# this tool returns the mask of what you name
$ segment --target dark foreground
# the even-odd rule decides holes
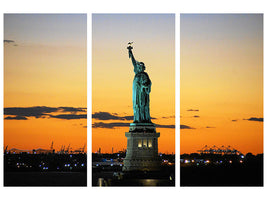
[[[54,153],[44,154],[28,154],[23,153],[19,154],[4,154],[4,186],[87,186],[87,170],[86,163],[87,157],[85,153],[77,154],[58,154]]]
[[[263,155],[253,156],[250,155],[250,157],[246,156],[242,161],[235,159],[231,155],[231,161],[225,159],[221,156],[219,156],[220,160],[223,160],[221,165],[216,163],[219,162],[214,159],[215,156],[209,156],[210,163],[206,164],[194,164],[197,162],[185,164],[181,164],[180,173],[181,177],[180,182],[181,186],[263,186]],[[223,164],[224,163],[229,163],[227,164]]]
[[[162,161],[162,163],[159,171],[155,172],[150,172],[148,171],[144,172],[140,171],[136,171],[125,173],[127,172],[122,171],[123,165],[123,160],[126,156],[126,152],[120,152],[112,154],[108,154],[92,153],[92,185],[95,186],[156,186],[175,186],[175,154],[161,154],[159,155]]]
[[[166,167],[160,171],[156,172],[139,172],[141,171],[130,172],[126,173],[119,170],[113,171],[111,170],[107,171],[95,171],[93,168],[92,179],[92,185],[95,186],[149,186],[175,186],[175,170],[174,166],[170,167]]]
[[[87,184],[87,177],[86,172],[5,172],[4,175],[4,186],[86,186]]]
[[[201,168],[193,167],[181,167],[181,186],[263,186],[263,171],[259,169],[248,168],[234,167],[230,168],[220,167],[199,167]]]

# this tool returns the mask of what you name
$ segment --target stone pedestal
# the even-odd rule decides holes
[[[160,166],[160,159],[158,155],[158,138],[160,135],[160,133],[157,133],[154,123],[131,123],[129,132],[126,132],[125,135],[127,138],[127,151],[126,156],[124,160],[124,164],[123,171],[155,171],[159,170]]]

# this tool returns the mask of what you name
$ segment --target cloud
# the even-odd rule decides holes
[[[244,120],[253,121],[263,122],[263,118],[260,118],[252,117],[248,119],[244,119]]]
[[[128,120],[133,120],[134,117],[132,116],[123,116],[122,119],[125,120],[123,119]]]
[[[4,42],[3,40],[4,44],[13,44],[13,46],[18,46],[15,42],[14,40],[4,40]]]
[[[232,122],[236,122],[238,120],[232,120]]]
[[[80,112],[86,112],[86,108],[64,107],[53,107],[40,106],[36,106],[32,107],[10,107],[4,108],[4,115],[10,115],[4,119],[15,119],[19,120],[27,117],[44,118],[47,116],[49,116],[55,118],[60,118],[64,119],[66,118],[71,119],[75,119],[84,118],[84,116],[76,115],[73,113]],[[62,115],[52,115],[50,114],[54,112],[64,112],[62,113],[70,112],[73,114],[71,115],[66,116]]]
[[[185,125],[180,125],[180,129],[195,129],[195,128]]]
[[[196,109],[189,109],[186,111],[194,111],[198,112],[200,110]]]
[[[125,123],[121,122],[115,123],[110,123],[96,122],[98,123],[94,123],[92,126],[92,128],[107,128],[112,129],[116,127],[129,127],[130,125],[130,123]],[[155,124],[156,126],[156,128],[175,128],[175,125],[163,125]]]
[[[206,126],[206,128],[214,128],[216,127]]]
[[[87,115],[85,114],[78,115],[74,114],[62,114],[60,115],[48,115],[52,118],[65,119],[67,120],[76,119],[87,119]]]
[[[168,128],[175,129],[175,125],[164,125],[156,124],[156,128]]]
[[[113,114],[106,112],[96,112],[92,114],[92,118],[94,119],[103,120],[132,120],[133,118],[133,116],[127,116],[121,117],[117,116],[117,113],[113,113]]]
[[[162,117],[162,118],[167,119],[171,118],[175,118],[175,115],[171,115],[173,116]]]
[[[10,116],[3,119],[10,120],[28,120],[28,118],[21,116],[19,116],[11,117]]]
[[[196,115],[192,116],[195,118],[199,118],[201,116]]]
[[[109,128],[111,129],[115,127],[129,127],[130,123],[109,123],[97,122],[99,123],[94,123],[92,126],[92,128]]]
[[[38,118],[42,116],[47,115],[49,113],[55,112],[59,109],[57,108],[42,106],[37,106],[35,107],[12,107],[4,108],[4,115],[13,115],[17,116],[32,117]]]
[[[133,120],[133,116],[118,116],[118,114],[116,113],[103,112],[99,111],[101,112],[96,112],[92,114],[92,118],[94,119],[101,120]],[[151,117],[151,119],[157,119],[152,117]]]
[[[15,41],[13,40],[4,40],[4,43],[15,43]]]
[[[71,107],[58,107],[60,111],[65,112],[86,112],[87,109],[85,108],[81,108],[77,107],[79,108]]]

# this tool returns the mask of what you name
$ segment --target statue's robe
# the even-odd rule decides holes
[[[134,121],[135,123],[140,122],[148,123],[151,122],[150,114],[149,109],[149,94],[151,90],[151,84],[152,84],[147,73],[145,72],[138,72],[140,73],[136,73],[133,82],[133,103],[134,117]]]

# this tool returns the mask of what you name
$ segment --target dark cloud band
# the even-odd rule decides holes
[[[193,111],[198,112],[200,110],[196,109],[189,109],[186,111]]]
[[[58,108],[42,106],[38,106],[34,107],[12,107],[4,108],[4,115],[12,115],[19,116],[30,117],[34,117],[38,118],[49,113],[55,112],[58,111]]]
[[[66,120],[77,119],[87,119],[87,115],[83,114],[79,115],[73,114],[62,114],[60,115],[50,115],[51,118],[66,119]]]
[[[195,129],[195,128],[185,125],[180,125],[180,129]]]
[[[13,40],[4,40],[4,43],[15,43],[15,41]]]
[[[12,117],[8,116],[10,117],[6,117],[3,119],[8,120],[28,120],[28,118],[22,116],[18,116]]]
[[[9,120],[13,119],[14,120],[23,120],[28,119],[28,117],[42,118],[45,117],[49,116],[53,118],[68,119],[79,119],[86,118],[86,115],[77,115],[76,112],[86,112],[86,108],[82,108],[78,107],[79,108],[71,107],[55,107],[39,106],[36,106],[32,107],[10,107],[4,108],[4,115],[9,115],[5,119]],[[59,115],[52,115],[50,114],[55,112],[61,112],[66,113],[70,112],[73,114]]]
[[[107,128],[112,129],[116,127],[129,127],[130,125],[130,123],[110,123],[96,122],[98,123],[94,123],[92,126],[92,128]],[[175,128],[175,125],[164,125],[156,124],[156,127],[159,128]]]
[[[94,119],[101,120],[133,120],[133,116],[118,116],[118,114],[117,113],[101,112],[96,112],[92,114],[92,118]],[[150,118],[153,119],[157,119],[155,118]]]
[[[243,120],[254,121],[263,122],[265,120],[262,118],[250,117],[252,118],[246,119]]]

